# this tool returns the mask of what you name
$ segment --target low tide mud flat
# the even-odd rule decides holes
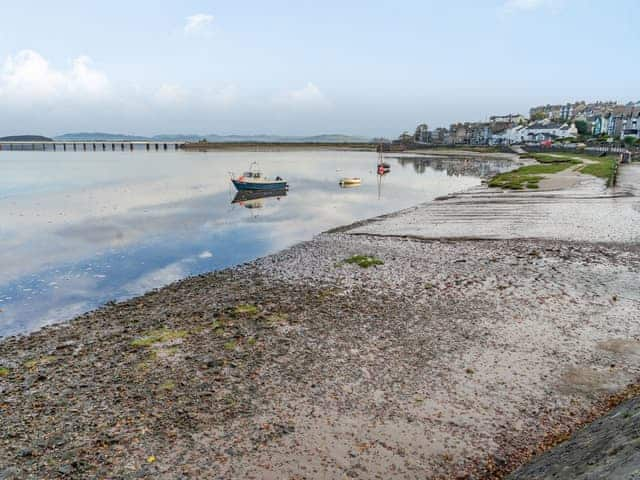
[[[609,409],[612,396],[635,383],[640,375],[640,313],[637,287],[640,276],[640,250],[635,244],[583,243],[525,239],[437,241],[329,232],[279,253],[233,269],[187,279],[141,297],[108,306],[70,322],[0,342],[0,478],[205,478],[308,479],[333,478],[464,479],[501,478],[545,447],[567,437],[576,427]],[[359,255],[370,257],[366,267],[344,261]]]

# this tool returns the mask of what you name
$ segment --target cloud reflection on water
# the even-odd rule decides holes
[[[460,162],[424,164],[424,159],[390,159],[393,171],[383,178],[382,198],[378,199],[378,186],[375,171],[376,153],[319,151],[309,152],[130,153],[81,153],[3,152],[3,161],[9,164],[8,171],[18,172],[21,191],[0,199],[0,214],[5,221],[0,234],[0,335],[30,330],[50,322],[69,318],[112,299],[126,298],[193,274],[223,268],[271,253],[333,227],[414,205],[447,193],[477,185],[480,181],[470,170],[458,169],[454,175],[448,175]],[[241,171],[256,158],[267,174],[284,176],[292,187],[285,197],[262,199],[262,208],[246,208],[240,204],[231,204],[235,192],[231,191],[227,171]],[[30,188],[18,163],[34,170],[31,161],[41,166],[44,158],[56,167],[57,173],[49,185],[39,177]],[[338,179],[346,174],[363,177],[363,185],[356,189],[339,189]],[[80,157],[82,182],[73,179]],[[402,166],[418,164],[417,171]],[[71,178],[66,184],[61,171]],[[6,177],[2,184],[12,184]]]

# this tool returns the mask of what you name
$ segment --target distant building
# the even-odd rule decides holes
[[[609,127],[610,120],[612,116],[609,112],[608,114],[603,114],[599,115],[592,119],[592,135],[599,136],[604,134],[606,135],[608,131]]]
[[[417,143],[431,143],[431,135],[428,129],[428,124],[420,124],[416,129],[414,135],[414,141]]]
[[[471,135],[470,127],[468,122],[460,123],[452,124],[449,129],[450,139],[450,143],[455,144],[469,144]]]
[[[509,114],[505,115],[491,116],[489,120],[491,124],[502,123],[513,125],[521,124],[526,122],[526,118],[520,114]]]
[[[525,142],[527,127],[523,125],[514,125],[516,126],[508,127],[498,128],[493,131],[491,136],[490,143],[492,145],[508,145],[521,143]]]
[[[436,144],[447,144],[451,143],[450,139],[451,139],[449,130],[445,128],[439,127],[432,134],[432,142]]]
[[[526,127],[524,138],[527,141],[537,143],[543,141],[575,137],[578,135],[578,131],[574,123],[570,125],[566,123],[561,125],[547,120],[534,123]]]
[[[622,131],[621,138],[623,139],[629,136],[637,138],[640,138],[640,108],[635,106],[631,106],[626,109],[622,123]]]
[[[469,143],[472,145],[484,145],[488,144],[491,137],[491,131],[489,123],[471,123],[468,128],[469,132]]]

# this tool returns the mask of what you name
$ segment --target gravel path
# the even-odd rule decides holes
[[[262,478],[266,479],[381,478],[499,478],[527,460],[537,449],[566,436],[576,426],[607,408],[609,396],[636,381],[640,373],[640,318],[638,290],[640,251],[636,246],[573,243],[542,240],[474,241],[429,241],[327,233],[316,239],[235,269],[188,279],[147,295],[93,312],[66,324],[0,342],[0,478]],[[341,262],[354,254],[374,255],[385,263],[367,269]]]

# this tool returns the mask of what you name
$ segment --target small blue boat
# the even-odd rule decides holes
[[[249,171],[238,177],[230,179],[238,191],[257,190],[286,190],[288,186],[287,182],[283,179],[279,177],[272,179],[263,176],[259,170],[252,168],[257,163],[253,162]]]

